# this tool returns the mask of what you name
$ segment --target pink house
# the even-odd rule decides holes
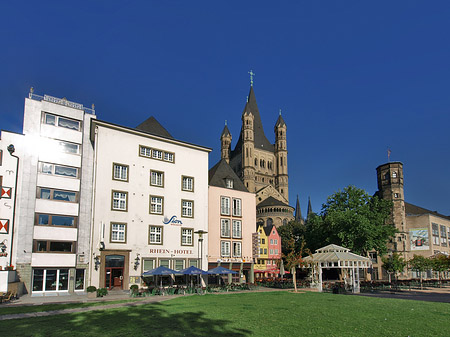
[[[208,219],[208,269],[211,269],[219,265],[237,272],[230,281],[237,282],[253,282],[252,234],[254,230],[256,222],[256,201],[255,194],[249,192],[236,174],[231,168],[225,159],[222,159],[213,167],[209,170]]]
[[[279,263],[281,259],[281,239],[278,233],[277,229],[274,225],[270,225],[265,227],[264,228],[268,241],[268,250],[267,271],[271,273],[279,274]]]

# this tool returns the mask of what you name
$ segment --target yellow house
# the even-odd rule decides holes
[[[257,230],[258,238],[257,246],[255,250],[258,253],[255,257],[255,262],[254,267],[255,273],[258,273],[258,271],[264,271],[267,269],[268,251],[268,238],[264,230],[263,225],[264,224],[258,224]]]

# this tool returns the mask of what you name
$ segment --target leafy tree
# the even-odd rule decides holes
[[[441,283],[441,273],[449,270],[450,266],[450,258],[442,254],[438,254],[433,257],[430,258],[430,263],[431,267],[433,270],[438,272],[438,276],[439,284]]]
[[[375,250],[381,254],[386,254],[388,241],[396,232],[395,227],[387,222],[391,213],[392,207],[392,202],[384,199],[380,199],[376,196],[371,196],[366,192],[353,186],[347,186],[343,191],[339,191],[329,197],[323,206],[320,215],[311,215],[306,226],[305,238],[308,246],[312,251],[328,244],[334,244],[341,245],[356,253],[366,255],[370,250]]]
[[[287,224],[279,227],[277,229],[281,239],[282,253],[287,256],[290,252],[291,247],[290,246],[290,240],[294,238],[294,247],[296,252],[300,251],[305,231],[305,227],[301,222],[291,221]]]
[[[305,241],[303,240],[301,241],[300,248],[297,252],[296,249],[296,241],[292,236],[288,242],[288,249],[289,251],[287,255],[283,254],[283,258],[285,259],[286,263],[286,267],[291,273],[293,277],[294,291],[297,292],[296,269],[304,265],[303,254],[307,254],[309,252],[305,248]]]
[[[402,258],[400,254],[396,253],[391,254],[393,255],[382,257],[383,267],[388,273],[389,275],[389,283],[391,283],[391,274],[393,274],[397,279],[397,273],[402,272],[405,268],[407,264],[407,262]]]
[[[420,276],[420,282],[421,290],[423,287],[423,272],[424,272],[431,268],[431,261],[423,256],[419,255],[414,255],[413,258],[408,261],[409,268],[418,272],[419,272]]]

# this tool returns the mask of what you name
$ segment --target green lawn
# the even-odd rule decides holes
[[[248,293],[181,297],[161,303],[99,311],[8,321],[0,321],[0,336],[146,336],[274,336],[448,336],[447,325],[450,314],[450,304],[438,303],[315,293],[305,293],[271,292],[269,293]]]

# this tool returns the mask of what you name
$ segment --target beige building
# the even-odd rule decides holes
[[[256,207],[255,194],[249,192],[239,178],[223,158],[213,167],[209,171],[209,190],[208,199],[209,203],[208,216],[209,227],[208,232],[209,241],[208,250],[208,269],[216,268],[219,265],[238,272],[234,281],[239,282],[253,282],[252,234],[254,233],[256,220]]]
[[[450,216],[448,216],[405,202],[404,187],[403,164],[400,162],[390,162],[377,167],[378,197],[393,201],[393,209],[391,221],[397,227],[398,232],[390,244],[390,248],[391,252],[399,252],[405,260],[409,260],[415,255],[420,255],[428,257],[441,253],[446,255],[450,255],[450,246],[449,242],[450,232]],[[374,279],[387,279],[388,277],[382,266],[381,257],[374,252],[370,253],[373,264],[373,273],[372,275]],[[405,271],[402,277],[416,277],[416,274]]]
[[[265,135],[253,87],[251,86],[247,102],[241,117],[242,125],[238,141],[233,151],[231,146],[232,136],[226,124],[221,135],[221,158],[227,161],[249,191],[256,194],[257,222],[266,225],[282,225],[293,219],[294,208],[289,205],[289,194],[287,148],[287,141],[286,137],[287,127],[280,113],[274,127],[275,143],[271,143]]]

